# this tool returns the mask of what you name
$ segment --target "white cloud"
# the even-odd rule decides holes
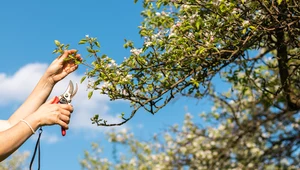
[[[0,73],[0,96],[6,96],[0,98],[0,105],[5,105],[12,102],[17,102],[24,101],[25,99],[33,89],[35,85],[39,79],[42,75],[42,73],[46,70],[47,66],[48,65],[44,64],[34,63],[35,64],[30,64],[23,67],[17,71],[14,75],[10,76],[9,76],[4,73]]]
[[[62,94],[66,89],[70,80],[78,84],[78,91],[76,95],[73,99],[72,104],[74,107],[74,111],[71,118],[70,128],[69,132],[70,134],[71,128],[74,133],[88,130],[96,133],[107,130],[109,128],[101,128],[91,124],[90,118],[95,114],[99,114],[104,118],[110,122],[118,122],[121,120],[114,116],[108,114],[110,108],[108,104],[109,100],[106,96],[98,94],[94,94],[90,101],[87,97],[87,81],[80,85],[80,80],[82,76],[75,73],[71,74],[63,80],[57,83],[49,97],[49,99],[54,96]],[[48,66],[47,64],[35,63],[25,65],[25,66],[19,69],[16,73],[12,75],[8,75],[5,73],[0,73],[0,96],[6,96],[0,98],[0,106],[13,105],[16,103],[22,103],[30,93],[33,89]],[[47,138],[48,142],[57,142],[57,137],[49,135],[48,133]],[[123,129],[126,126],[122,126]]]

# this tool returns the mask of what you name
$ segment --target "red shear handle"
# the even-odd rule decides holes
[[[51,104],[58,104],[59,103],[59,99],[56,95],[54,100],[53,100]]]
[[[51,104],[58,104],[60,100],[59,99],[56,95],[55,98],[52,102]],[[66,135],[66,131],[62,126],[61,129],[62,136],[65,136]]]

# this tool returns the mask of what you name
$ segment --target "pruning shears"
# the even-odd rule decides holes
[[[76,87],[74,90],[74,86],[72,81],[70,80],[69,84],[65,92],[62,94],[58,96],[55,96],[55,98],[53,102],[50,104],[70,104],[72,100],[72,99],[75,95],[77,93],[78,87],[77,83],[76,82]],[[62,136],[65,136],[66,134],[66,128],[65,130],[62,126],[61,130]]]

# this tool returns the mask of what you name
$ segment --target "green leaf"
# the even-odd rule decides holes
[[[282,0],[277,0],[277,3],[280,5],[282,2]]]
[[[89,47],[87,47],[87,51],[90,53],[94,53],[95,51]]]
[[[242,30],[242,34],[245,34],[247,31],[247,29],[245,28]]]
[[[54,40],[54,42],[56,46],[60,46],[60,42],[58,40]]]
[[[88,41],[85,39],[81,39],[83,40],[80,40],[78,44],[84,44]]]
[[[100,48],[100,43],[97,41],[93,43],[95,44],[95,45]]]
[[[86,76],[83,76],[81,79],[80,83],[82,83],[86,78]]]
[[[68,49],[70,45],[68,44],[66,44],[64,48],[67,50]]]
[[[75,60],[75,64],[78,65],[82,63],[83,63],[83,62],[79,60]]]
[[[177,10],[180,5],[176,3],[174,3],[174,6]]]
[[[142,36],[146,36],[147,34],[147,30],[144,29],[140,31],[140,35]]]
[[[196,25],[197,30],[199,30],[201,22],[199,21],[201,20],[197,20]]]
[[[161,6],[162,2],[159,1],[156,3],[158,10]]]
[[[200,47],[199,48],[196,52],[197,55],[201,54],[206,51],[206,48],[202,46]]]
[[[90,99],[92,97],[93,93],[93,91],[90,91],[88,94],[88,99]]]
[[[249,26],[250,29],[255,31],[256,29],[257,28],[253,26]]]
[[[119,117],[121,118],[124,118],[125,114],[123,111]]]
[[[275,42],[277,42],[277,38],[273,35],[271,35],[271,39]]]

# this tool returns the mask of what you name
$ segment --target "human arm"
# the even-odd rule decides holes
[[[15,125],[8,129],[2,127],[7,126],[4,121],[0,121],[0,129],[6,129],[6,130],[0,132],[0,162],[4,160],[22,145],[33,133],[30,127],[35,131],[41,126],[57,124],[68,130],[68,126],[70,119],[71,113],[73,110],[73,106],[66,104],[51,104],[53,99],[44,104],[40,107],[33,113],[28,115],[28,116],[22,119],[26,120],[23,122],[19,120]],[[26,121],[29,125],[25,124]]]
[[[73,55],[80,60],[81,60],[80,55],[76,54],[77,50],[65,50],[63,54],[54,60],[50,65],[33,90],[26,100],[25,101],[11,116],[7,121],[9,127],[11,127],[30,114],[36,111],[36,109],[44,103],[48,97],[56,83],[61,80],[69,74],[75,71],[78,67],[79,66],[75,64],[74,60],[70,60],[66,61],[69,55]]]

